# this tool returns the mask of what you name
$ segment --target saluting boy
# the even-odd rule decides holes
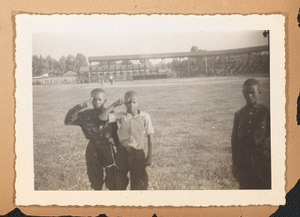
[[[240,189],[271,189],[271,172],[270,149],[270,115],[269,110],[266,106],[259,104],[258,100],[260,92],[260,83],[255,79],[251,78],[244,81],[242,93],[246,101],[246,105],[236,112],[234,118],[234,122],[232,134],[232,149],[233,169],[233,173],[237,180],[240,186]]]
[[[118,122],[118,127],[117,134],[121,145],[117,145],[116,162],[119,168],[115,173],[116,190],[125,190],[128,184],[128,180],[127,173],[130,172],[130,182],[131,190],[147,190],[148,186],[148,176],[146,170],[146,166],[151,165],[152,147],[152,142],[154,130],[152,124],[151,119],[149,114],[138,109],[138,93],[133,91],[129,91],[125,93],[124,100],[124,104],[127,110],[126,112],[116,113],[110,113],[114,108],[123,104],[123,100],[120,99],[116,101],[104,111],[100,114],[99,118],[104,121],[108,119],[110,123],[113,122]],[[146,145],[145,137],[147,137],[148,153],[147,157],[145,157],[144,149]]]
[[[89,141],[86,151],[86,157],[87,171],[88,177],[91,183],[91,187],[95,190],[101,190],[104,182],[104,178],[103,169],[105,168],[106,175],[105,180],[106,187],[111,190],[115,190],[114,175],[114,165],[115,167],[114,154],[112,140],[112,126],[106,121],[100,121],[99,116],[104,109],[104,104],[106,101],[105,94],[104,90],[98,88],[91,91],[91,99],[83,102],[77,105],[68,112],[65,118],[65,125],[76,125],[80,126],[85,136]],[[93,105],[93,109],[85,109],[88,107],[88,103],[90,103]]]

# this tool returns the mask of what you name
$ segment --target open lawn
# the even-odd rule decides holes
[[[247,77],[243,76],[236,77],[211,77],[123,82],[115,83],[113,87],[107,83],[103,88],[106,92],[108,100],[106,106],[110,105],[113,101],[129,90],[134,90],[140,93],[139,107],[150,114],[155,129],[153,149],[153,165],[147,168],[149,176],[149,190],[187,190],[237,189],[238,185],[231,173],[231,135],[234,113],[245,104],[242,94],[242,85]],[[33,85],[34,160],[35,190],[91,190],[86,172],[85,157],[85,150],[88,142],[78,126],[64,126],[64,119],[68,110],[77,104],[89,98],[91,89],[99,87],[98,82],[88,84],[42,85]],[[261,83],[261,90],[260,101],[269,107],[270,103],[270,82],[269,77],[258,76],[257,78]],[[116,110],[125,110],[124,105]]]

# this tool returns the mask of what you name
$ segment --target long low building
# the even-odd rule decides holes
[[[78,81],[78,76],[51,76],[53,77],[49,77],[33,78],[32,80],[32,84],[35,85],[39,85],[56,84],[62,84],[77,83]]]
[[[252,47],[227,50],[205,51],[186,52],[170,53],[142,54],[125,55],[105,56],[98,56],[88,57],[88,60],[91,66],[80,69],[81,73],[89,73],[85,77],[86,82],[91,82],[91,78],[93,74],[98,76],[100,75],[112,74],[119,77],[126,77],[121,75],[126,74],[127,76],[127,80],[137,77],[144,77],[144,79],[150,78],[154,75],[166,74],[166,70],[171,70],[165,68],[164,59],[168,58],[178,60],[179,66],[177,67],[180,71],[179,77],[218,75],[228,75],[238,73],[244,70],[246,73],[250,73],[255,70],[262,71],[268,69],[269,60],[263,59],[258,60],[258,57],[269,53],[269,46],[260,46],[258,47]],[[149,64],[128,64],[129,61],[134,60],[139,60],[144,63],[152,59],[162,59],[161,68],[153,67]],[[223,67],[218,66],[215,70],[217,60],[220,60],[223,59]],[[116,64],[116,61],[121,61],[126,64]]]

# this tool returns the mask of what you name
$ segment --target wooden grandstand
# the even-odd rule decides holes
[[[101,76],[107,77],[109,75],[113,75],[116,80],[125,80],[148,79],[166,78],[176,71],[176,77],[221,76],[240,74],[263,73],[269,73],[269,46],[261,46],[259,47],[254,47],[228,50],[212,51],[183,52],[177,53],[144,54],[107,56],[99,56],[89,57],[88,60],[90,65],[87,67],[81,67],[79,82],[98,82],[101,78]],[[164,64],[164,59],[168,59],[177,60],[177,64],[174,69],[167,68]],[[161,67],[146,64],[147,61],[152,59],[161,59],[162,61]],[[127,61],[138,60],[145,63],[135,64],[127,64]],[[115,64],[115,61],[119,61],[126,62],[126,64]]]

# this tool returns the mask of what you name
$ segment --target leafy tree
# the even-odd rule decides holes
[[[129,60],[122,60],[121,64],[124,65],[129,64],[127,65],[132,65],[133,63]]]
[[[67,73],[69,71],[76,71],[77,60],[76,60],[75,56],[72,55],[68,55],[67,59],[66,60],[66,69]]]
[[[75,71],[77,72],[78,75],[80,72],[80,67],[85,66],[87,66],[87,60],[85,56],[81,53],[79,53],[76,55],[75,64],[74,62],[75,67]]]
[[[200,73],[201,63],[200,65],[201,61],[202,63],[203,57],[199,56],[200,57],[196,57],[190,58],[190,65],[198,68],[199,73]],[[191,48],[191,52],[197,52],[202,51],[204,50],[200,49],[196,46],[192,46]]]
[[[191,52],[197,52],[198,51],[198,47],[196,46],[192,46],[191,48]]]
[[[34,76],[38,76],[39,74],[39,57],[37,55],[33,55],[32,60],[32,74],[33,78]]]
[[[37,73],[38,77],[40,75],[42,75],[46,72],[47,64],[46,60],[42,57],[42,56],[41,54],[38,60],[38,68]]]
[[[265,30],[263,33],[263,35],[265,38],[269,36],[269,30]],[[299,10],[300,10],[300,9],[299,8]]]
[[[67,63],[66,64],[67,58],[64,56],[62,56],[58,62],[59,63],[60,73],[61,75],[65,73],[66,73],[66,69]]]
[[[58,76],[62,74],[61,71],[59,62],[55,60],[53,64],[53,70],[56,76]]]
[[[62,56],[58,61],[53,58],[49,55],[45,58],[43,58],[41,54],[40,56],[34,55],[32,57],[32,76],[38,76],[51,72],[55,75],[62,75],[68,71],[70,70],[79,73],[80,67],[85,66],[87,66],[87,60],[86,58],[83,54],[79,53],[75,56],[71,55],[66,56]]]
[[[152,66],[152,64],[149,59],[140,59],[140,63],[142,64],[146,64],[148,67]]]
[[[49,73],[49,71],[53,71],[54,69],[54,65],[56,61],[57,60],[53,59],[49,54],[45,59],[46,63],[46,69]]]

